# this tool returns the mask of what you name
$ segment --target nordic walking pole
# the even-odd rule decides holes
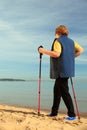
[[[72,78],[70,78],[72,87],[72,90],[73,94],[76,107],[76,110],[79,121],[80,119],[80,115],[78,107],[78,102],[77,104],[76,96],[73,83]]]
[[[38,116],[40,116],[40,98],[41,86],[41,69],[42,57],[42,53],[40,53],[40,60],[39,69],[39,73],[38,86]],[[39,47],[44,48],[42,46]]]

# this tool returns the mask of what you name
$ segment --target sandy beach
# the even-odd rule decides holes
[[[5,105],[0,105],[0,130],[87,130],[87,117],[81,117],[81,118],[79,121],[78,118],[76,120],[72,121],[66,121],[65,118],[66,115],[64,114],[59,114],[58,116],[54,117],[47,117],[48,112],[44,111],[41,111],[40,114],[42,115],[38,116],[37,111],[38,110],[27,108],[18,107]]]

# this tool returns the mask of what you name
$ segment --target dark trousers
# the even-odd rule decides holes
[[[68,116],[73,117],[75,116],[74,108],[71,96],[70,96],[68,84],[68,78],[57,78],[55,82],[54,89],[54,96],[53,100],[52,113],[54,114],[58,114],[58,111],[60,103],[61,98],[61,96],[67,108],[68,112],[68,114],[67,112]]]

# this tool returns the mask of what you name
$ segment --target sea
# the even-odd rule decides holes
[[[38,80],[27,80],[25,81],[0,81],[0,104],[12,105],[25,107],[38,108],[38,87],[39,85]],[[41,87],[40,94],[40,109],[46,109],[50,110],[52,106],[53,100],[53,94],[54,80],[41,80],[41,82],[40,89]],[[73,81],[75,93],[79,111],[82,112],[87,112],[87,80],[85,79],[74,79]],[[73,100],[74,106],[76,106],[74,101],[74,97],[73,95],[71,82],[69,80],[69,90]],[[67,110],[65,105],[62,99],[61,98],[60,108],[58,109],[66,111]]]

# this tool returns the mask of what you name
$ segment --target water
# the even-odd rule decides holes
[[[21,106],[36,107],[37,109],[38,101],[38,81],[4,81],[0,81],[0,104],[17,105]],[[80,113],[81,112],[87,112],[87,86],[86,88],[87,81],[85,80],[78,80],[74,81],[74,88],[75,90],[78,103]],[[42,81],[41,84],[41,108],[46,109],[51,109],[52,105],[53,97],[53,89],[54,81]],[[62,110],[66,110],[66,108],[62,100],[61,102],[60,109]],[[71,88],[71,84],[69,83],[70,92],[73,99],[72,89]]]

